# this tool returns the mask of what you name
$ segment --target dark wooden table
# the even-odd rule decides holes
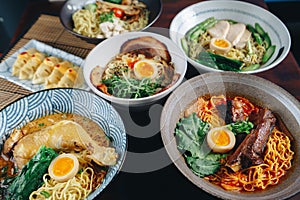
[[[106,188],[97,199],[131,200],[138,199],[185,199],[189,198],[206,199],[217,199],[197,187],[184,177],[170,160],[164,149],[159,130],[159,125],[160,115],[165,98],[158,104],[147,110],[142,111],[126,110],[116,107],[124,121],[128,135],[128,152],[123,166],[120,172]],[[291,51],[284,61],[280,63],[277,67],[268,71],[256,75],[269,80],[280,86],[300,100],[300,69]],[[58,15],[63,3],[59,2],[52,3],[48,2],[32,2],[26,9],[20,22],[19,27],[14,37],[11,45],[13,46],[31,26],[41,14]],[[163,4],[163,10],[161,16],[153,25],[153,27],[159,27],[168,28],[173,17],[182,9],[194,3],[198,2],[198,0],[162,0]],[[0,86],[0,109],[7,105],[14,100],[31,92],[26,90],[16,85],[13,91],[8,82],[2,79]],[[190,64],[186,76],[187,79],[199,74]],[[248,2],[255,4],[267,9],[267,7],[263,0],[253,0]],[[289,199],[300,199],[300,194]]]

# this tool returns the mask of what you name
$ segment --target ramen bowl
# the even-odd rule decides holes
[[[299,155],[300,135],[299,129],[300,125],[300,105],[299,101],[286,91],[280,87],[271,82],[254,75],[244,74],[239,74],[232,72],[209,72],[190,79],[182,84],[170,95],[165,104],[162,112],[160,124],[161,128],[161,135],[164,145],[169,156],[180,172],[190,181],[201,189],[219,198],[226,199],[284,199],[292,196],[300,191],[300,179],[299,175],[300,165]],[[294,139],[292,142],[292,148],[295,153],[292,162],[292,167],[288,170],[286,175],[282,177],[277,185],[269,186],[264,190],[260,190],[252,192],[227,191],[220,186],[212,183],[205,179],[194,174],[187,164],[181,152],[177,148],[177,143],[175,135],[175,129],[185,110],[200,96],[204,96],[221,95],[219,94],[228,95],[229,97],[240,96],[246,98],[251,102],[257,105],[269,109],[278,115],[286,126]]]
[[[22,127],[31,121],[53,114],[65,113],[76,114],[88,118],[100,126],[105,133],[107,137],[112,138],[111,144],[116,150],[118,157],[116,164],[109,167],[104,179],[100,186],[94,191],[90,193],[87,199],[93,199],[101,193],[118,173],[123,163],[127,146],[127,142],[125,128],[122,119],[114,108],[100,97],[90,92],[78,89],[62,89],[56,89],[42,90],[24,97],[3,108],[0,112],[0,129],[1,143],[0,141],[1,152],[3,149],[4,141],[8,138],[15,128]]]
[[[72,17],[73,13],[74,13],[78,10],[83,8],[86,4],[94,3],[97,1],[95,0],[70,0],[66,1],[62,8],[60,12],[60,21],[61,23],[67,31],[81,39],[86,41],[89,43],[97,44],[101,42],[107,38],[101,38],[91,37],[85,36],[74,31],[74,23]],[[149,17],[148,24],[143,28],[140,30],[144,30],[151,26],[159,17],[161,13],[162,9],[162,4],[161,0],[139,0],[142,2],[146,4],[149,11]]]
[[[213,17],[218,20],[227,19],[236,22],[240,22],[244,24],[249,24],[255,27],[255,23],[257,23],[263,28],[264,32],[268,34],[271,41],[271,45],[275,45],[275,50],[271,57],[263,64],[258,68],[254,67],[251,69],[246,70],[241,70],[240,73],[244,73],[253,74],[269,70],[277,66],[287,55],[290,49],[291,43],[290,35],[288,30],[281,20],[269,11],[265,9],[250,3],[239,1],[222,1],[205,1],[194,4],[187,7],[181,11],[175,16],[170,25],[170,38],[182,49],[184,49],[182,45],[182,40],[190,29],[193,27],[209,18]],[[202,62],[205,58],[201,57],[200,58],[198,53],[194,53],[193,58],[198,58],[200,62],[190,57],[195,50],[190,50],[186,53],[189,64],[191,64],[201,73],[217,71],[224,71],[229,69],[213,65],[210,67]],[[231,58],[235,59],[240,56],[234,56]],[[212,49],[214,47],[208,47]]]
[[[182,51],[177,47],[175,43],[168,38],[162,35],[156,33],[150,32],[131,32],[116,36],[108,39],[104,41],[99,44],[93,49],[91,51],[86,58],[83,70],[84,77],[87,84],[94,93],[114,104],[121,107],[132,107],[139,108],[146,107],[157,102],[161,100],[177,87],[183,80],[186,72],[187,66],[187,62],[185,57]],[[91,80],[91,74],[96,66],[100,67],[101,71],[97,76],[101,80],[102,76],[107,65],[111,60],[113,58],[120,53],[121,46],[126,42],[134,40],[143,37],[150,37],[164,44],[167,48],[171,58],[171,61],[174,65],[174,72],[180,75],[176,82],[162,91],[154,94],[150,96],[139,98],[123,98],[110,95],[103,92],[99,90]]]

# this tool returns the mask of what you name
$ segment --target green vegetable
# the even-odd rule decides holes
[[[220,162],[219,161],[215,161],[206,159],[199,159],[192,157],[187,157],[186,159],[188,164],[191,168],[193,172],[197,175],[201,177],[203,177],[207,175],[214,174],[220,166]]]
[[[42,191],[39,193],[45,197],[45,198],[49,198],[51,195],[46,191]]]
[[[186,159],[188,165],[195,174],[201,177],[211,174],[215,173],[219,169],[220,165],[220,159],[226,157],[226,154],[222,154],[212,153],[210,148],[206,145],[205,139],[210,127],[208,123],[204,122],[194,113],[188,117],[180,119],[176,126],[175,133],[177,140],[177,146],[179,150],[184,151],[184,155]]]
[[[229,130],[230,130],[236,135],[242,133],[244,133],[249,134],[251,130],[254,126],[252,122],[248,121],[237,121],[237,122],[229,124],[230,125],[227,125]]]
[[[260,66],[260,64],[253,64],[242,68],[242,71],[252,71],[258,69]]]
[[[269,33],[265,33],[263,37],[264,39],[264,43],[267,50],[272,44],[271,43],[271,42],[270,38],[268,34]]]
[[[259,35],[263,37],[264,36],[266,32],[264,30],[260,25],[259,23],[255,23],[255,31],[256,29],[257,33],[261,34]]]
[[[151,80],[146,78],[141,80],[131,79],[126,78],[125,75],[122,79],[118,76],[112,76],[114,77],[104,80],[102,80],[102,83],[106,85],[109,93],[116,97],[125,98],[133,98],[133,99],[145,97],[150,96],[156,93],[157,89],[158,88],[162,86],[156,82],[151,82]]]
[[[230,19],[225,20],[227,21],[231,24],[237,24],[238,22],[234,20]]]
[[[107,22],[108,21],[109,22],[113,22],[113,12],[110,12],[106,13],[101,13],[99,17],[100,17],[100,23]]]
[[[255,39],[256,42],[260,45],[264,44],[263,43],[263,40],[259,34],[257,33],[253,33],[253,35]]]
[[[248,54],[251,54],[249,55],[253,54],[253,50],[252,45],[250,39],[247,41],[247,44]]]
[[[104,0],[104,1],[117,4],[121,4],[122,0]]]
[[[183,49],[187,56],[189,53],[189,49],[188,44],[185,38],[183,38],[185,37],[181,38],[181,44]]]
[[[249,24],[247,24],[246,27],[251,33],[257,33],[256,29],[251,25]]]
[[[189,30],[185,35],[185,36],[188,41],[192,40],[196,40],[199,36],[200,34],[204,33],[205,30],[211,27],[218,22],[217,21],[214,17],[209,17],[211,18],[208,18],[202,22],[198,24]]]
[[[43,183],[43,179],[42,181],[43,176],[47,171],[48,167],[53,159],[57,156],[57,154],[53,149],[42,146],[36,154],[22,169],[19,175],[15,177],[10,185],[7,190],[7,194],[6,199],[28,199],[30,194],[35,190],[40,187]]]
[[[271,57],[274,53],[276,48],[276,47],[277,46],[273,45],[269,47],[266,51],[262,59],[262,62],[263,64],[267,62]]]
[[[94,3],[90,3],[92,4],[86,4],[84,7],[84,9],[89,10],[91,12],[95,12],[97,9],[97,5]]]
[[[200,53],[197,60],[196,61],[202,64],[215,68],[222,70],[229,71],[234,71],[238,72],[240,71],[243,64],[241,61],[227,58],[223,56],[216,54],[215,54],[208,52],[200,52]]]

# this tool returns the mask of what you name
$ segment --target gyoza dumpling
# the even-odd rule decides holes
[[[46,78],[49,77],[53,70],[55,65],[57,65],[61,60],[59,58],[52,56],[45,58],[42,64],[39,66],[34,75],[32,81],[33,84],[38,84],[45,83]]]
[[[19,79],[23,80],[26,79],[32,79],[34,74],[36,70],[43,61],[45,58],[45,54],[44,54],[40,52],[35,52],[30,58],[27,62],[20,70],[19,75]]]
[[[64,74],[68,69],[73,67],[73,64],[71,62],[67,61],[63,61],[54,66],[54,68],[52,72],[48,78],[46,79],[45,84],[45,88],[53,88],[57,87],[57,85],[63,76]]]
[[[23,67],[34,53],[38,51],[34,48],[31,48],[17,55],[17,58],[13,65],[12,70],[12,75],[15,76],[19,76],[20,69]]]
[[[72,87],[74,86],[76,81],[78,77],[78,71],[79,67],[78,66],[74,66],[76,67],[70,68],[65,72],[63,76],[60,80],[57,85],[57,87]]]

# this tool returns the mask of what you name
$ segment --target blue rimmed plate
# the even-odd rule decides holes
[[[83,66],[85,61],[81,58],[72,54],[66,52],[46,44],[33,39],[32,39],[22,47],[9,57],[7,59],[0,63],[0,77],[1,77],[8,80],[29,90],[34,92],[36,91],[43,90],[44,88],[43,84],[32,84],[31,80],[21,80],[16,76],[12,76],[12,67],[17,58],[18,54],[27,50],[31,48],[34,48],[43,53],[44,53],[49,56],[55,56],[64,60],[69,61],[75,65],[81,67]],[[80,88],[81,89],[89,90],[88,87],[85,82],[84,82]]]
[[[112,138],[112,146],[115,147],[119,157],[116,165],[110,167],[100,187],[90,194],[87,199],[93,199],[110,183],[114,176],[116,176],[120,169],[125,158],[127,146],[127,141],[125,128],[122,119],[116,110],[107,102],[96,95],[87,91],[79,89],[70,89],[60,88],[58,89],[54,89],[44,90],[33,93],[18,100],[7,106],[0,111],[0,149],[2,149],[4,142],[12,132],[14,128],[21,127],[27,123],[38,118],[52,114],[59,113],[71,113],[78,114],[93,120],[101,127],[109,138]]]

